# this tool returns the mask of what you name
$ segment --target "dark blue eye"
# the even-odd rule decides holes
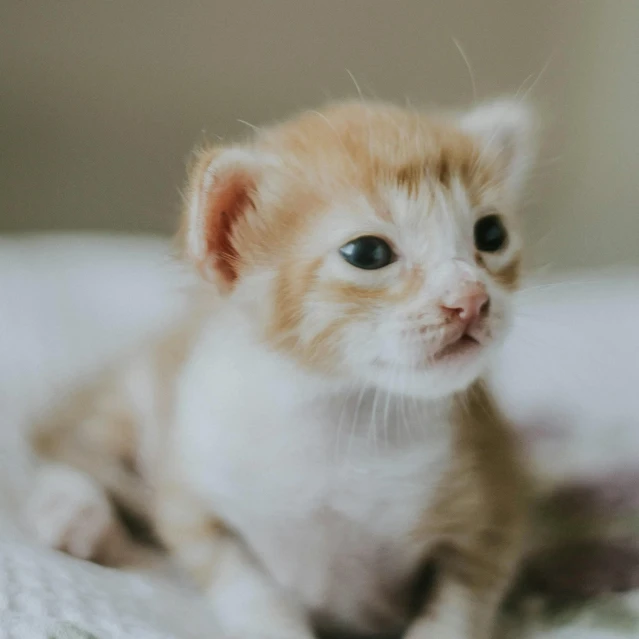
[[[503,248],[506,244],[508,236],[504,225],[501,219],[498,215],[493,214],[480,218],[476,223],[474,229],[474,240],[476,248],[482,252],[496,252]]]
[[[345,260],[354,267],[367,270],[374,270],[383,268],[394,262],[395,256],[389,244],[383,239],[373,236],[363,236],[348,243],[340,248],[340,253]]]

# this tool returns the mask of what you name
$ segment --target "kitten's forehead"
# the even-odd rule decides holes
[[[263,133],[257,143],[282,158],[286,172],[292,172],[294,179],[285,181],[283,188],[287,191],[317,195],[314,207],[286,207],[287,214],[298,218],[304,210],[307,227],[317,231],[302,242],[322,240],[327,247],[347,241],[349,236],[364,233],[379,234],[400,243],[415,261],[426,253],[433,258],[461,252],[460,246],[472,245],[471,211],[482,203],[492,179],[490,164],[483,166],[479,144],[453,120],[387,105],[356,103],[336,106],[323,112],[310,112]]]
[[[394,233],[406,256],[419,261],[433,261],[455,257],[468,257],[473,248],[472,235],[473,205],[466,189],[458,179],[454,179],[449,189],[437,184],[423,182],[416,185],[414,191],[410,191],[401,185],[391,187],[383,191],[383,199],[388,204],[389,220],[394,228]]]
[[[319,111],[306,113],[298,118],[266,131],[258,140],[258,144],[283,157],[289,168],[307,176],[314,175],[322,179],[325,184],[346,184],[370,191],[375,191],[380,184],[402,188],[412,194],[418,190],[425,180],[437,182],[448,188],[455,178],[471,190],[491,181],[490,167],[482,164],[480,150],[475,140],[461,129],[453,120],[384,104],[350,103]]]

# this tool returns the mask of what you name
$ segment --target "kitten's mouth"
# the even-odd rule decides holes
[[[448,343],[433,356],[433,360],[438,363],[445,361],[457,360],[459,358],[468,356],[477,352],[481,347],[480,342],[474,337],[467,333],[463,333],[461,336]]]
[[[464,331],[461,334],[458,332],[441,341],[445,342],[438,350],[425,356],[423,360],[414,362],[411,367],[415,371],[422,371],[427,370],[434,366],[451,364],[460,365],[470,361],[479,354],[486,344],[486,340],[489,336],[483,331],[478,331],[478,335],[471,335],[470,332]],[[373,365],[378,368],[387,369],[396,367],[395,363],[381,358],[377,358],[373,361]]]

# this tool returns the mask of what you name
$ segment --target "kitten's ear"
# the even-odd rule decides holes
[[[530,106],[514,99],[504,99],[478,106],[462,116],[460,121],[462,128],[479,140],[486,154],[490,154],[497,165],[500,178],[513,197],[517,196],[526,180],[536,155],[536,141],[537,125],[536,118]]]
[[[200,152],[191,171],[187,193],[187,208],[184,222],[183,235],[187,257],[191,260],[206,279],[216,282],[223,289],[229,290],[236,281],[241,260],[238,248],[238,229],[247,216],[255,212],[261,184],[265,168],[275,162],[273,158],[252,150],[238,147],[238,148],[207,149]]]

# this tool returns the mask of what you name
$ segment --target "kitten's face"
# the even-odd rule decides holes
[[[369,105],[348,105],[329,111],[324,115],[312,114],[262,134],[250,151],[236,151],[230,165],[217,170],[219,190],[199,186],[199,209],[205,197],[210,211],[199,232],[207,239],[202,255],[229,286],[232,298],[257,320],[263,339],[307,367],[352,385],[362,383],[435,398],[462,389],[478,377],[495,345],[501,341],[509,321],[511,296],[516,284],[521,242],[513,212],[522,166],[519,131],[508,109],[519,109],[516,105],[501,105],[473,113],[464,120],[435,121],[409,111]]]

